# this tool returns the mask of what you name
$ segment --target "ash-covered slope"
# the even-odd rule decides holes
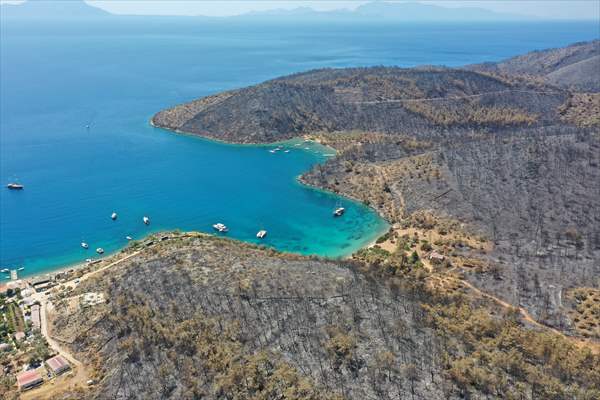
[[[201,135],[230,142],[249,143],[261,143],[287,139],[305,134],[354,130],[389,133],[406,133],[420,136],[443,135],[451,131],[467,131],[475,128],[495,131],[514,127],[556,123],[558,119],[556,109],[566,101],[567,93],[554,87],[521,80],[508,81],[471,71],[440,68],[410,69],[375,67],[370,68],[330,69],[317,70],[276,79],[261,84],[208,97],[159,112],[152,119],[153,124],[160,127]]]
[[[421,398],[444,399],[440,365],[431,360],[439,349],[433,345],[433,331],[422,324],[423,311],[418,304],[419,293],[398,288],[394,291],[352,268],[350,262],[338,263],[282,254],[233,241],[202,236],[161,243],[149,253],[127,262],[84,287],[83,291],[103,291],[110,300],[107,305],[69,313],[62,308],[53,330],[57,335],[73,335],[69,340],[80,357],[97,369],[98,384],[88,397],[99,399],[343,399],[388,398],[413,391]],[[436,385],[429,382],[435,375]]]
[[[507,75],[524,75],[540,77],[549,83],[566,88],[570,88],[581,91],[589,91],[596,92],[600,91],[600,40],[577,43],[566,47],[532,52],[495,63],[488,63],[472,65],[467,68],[478,71],[496,73]]]

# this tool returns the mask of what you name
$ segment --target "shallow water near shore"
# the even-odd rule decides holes
[[[261,243],[285,251],[333,257],[345,256],[374,240],[388,226],[374,211],[358,203],[303,186],[295,178],[316,163],[325,161],[330,150],[314,143],[295,142],[284,144],[289,151],[269,152],[274,146],[245,146],[227,145],[151,127],[148,121],[154,113],[166,107],[223,90],[249,85],[285,74],[321,67],[436,64],[458,65],[499,59],[538,48],[552,47],[597,37],[597,28],[591,23],[452,25],[352,26],[338,25],[291,26],[199,22],[193,19],[124,17],[97,22],[50,22],[2,21],[0,55],[0,181],[3,185],[15,179],[26,185],[23,191],[0,190],[0,267],[7,268],[25,267],[20,276],[34,275],[95,256],[97,246],[111,253],[127,245],[126,235],[138,239],[151,232],[175,229],[211,232],[211,225],[219,221],[230,227],[229,237],[257,243],[256,232],[265,228],[269,234]],[[332,210],[339,204],[348,210],[342,218],[332,218]],[[141,223],[144,214],[151,218],[150,227]],[[116,222],[109,219],[113,210],[119,214]],[[80,247],[81,240],[90,244],[88,251]]]

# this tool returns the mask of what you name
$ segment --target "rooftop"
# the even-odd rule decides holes
[[[58,355],[56,356],[51,358],[47,360],[46,359],[46,364],[49,366],[53,373],[59,373],[70,368],[70,366],[66,360],[65,360],[62,356]]]
[[[42,378],[40,374],[35,370],[26,371],[21,373],[17,375],[17,381],[19,388],[27,387],[32,386],[38,383],[42,382]]]

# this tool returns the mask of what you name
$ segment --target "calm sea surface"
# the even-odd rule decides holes
[[[216,92],[257,83],[281,75],[321,67],[438,64],[452,66],[499,59],[535,49],[559,46],[600,36],[594,23],[415,24],[380,25],[342,24],[285,25],[257,23],[219,22],[182,18],[145,18],[123,17],[103,21],[53,22],[3,21],[1,28],[0,69],[0,184],[17,179],[27,187],[21,192],[0,189],[0,266],[10,268],[25,266],[22,276],[48,271],[95,256],[94,248],[103,247],[108,253],[127,245],[126,235],[139,239],[150,232],[168,229],[211,231],[211,224],[221,221],[230,227],[229,237],[255,242],[258,229],[270,231],[263,243],[281,250],[334,257],[346,255],[374,239],[387,225],[372,211],[362,205],[298,185],[295,178],[314,164],[325,160],[328,150],[315,145],[290,146],[291,152],[271,154],[268,147],[225,145],[155,129],[148,124],[149,118],[160,109]],[[332,209],[339,203],[348,209],[343,218],[332,219]],[[141,224],[144,214],[152,219],[149,228]],[[89,242],[90,250],[80,248],[80,241]],[[119,216],[116,222],[109,218],[114,210]]]

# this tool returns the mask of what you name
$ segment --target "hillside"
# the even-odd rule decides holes
[[[412,261],[404,266],[397,265],[399,252],[382,265],[359,258],[354,261],[335,262],[281,254],[241,243],[202,235],[180,235],[141,250],[137,256],[85,282],[67,296],[60,288],[51,294],[56,299],[53,332],[57,340],[67,344],[90,369],[97,384],[77,394],[77,398],[112,399],[376,399],[408,398],[431,399],[481,398],[502,393],[522,398],[575,395],[593,397],[600,378],[589,367],[600,360],[556,334],[528,330],[513,314],[461,289],[447,296],[428,285],[437,274],[427,272],[422,263]],[[86,292],[102,292],[109,302],[91,307],[75,307],[71,300]],[[530,356],[501,362],[502,354],[511,354],[523,348]],[[552,361],[545,361],[544,348],[559,346]],[[568,366],[562,364],[566,356],[571,360]],[[510,369],[501,366],[510,361]]]
[[[600,39],[589,42],[576,43],[566,47],[532,52],[495,63],[488,63],[468,66],[468,68],[476,71],[507,75],[523,75],[539,77],[552,84],[565,88],[570,88],[581,91],[596,92],[600,91]]]
[[[258,85],[211,96],[159,112],[152,119],[154,126],[201,135],[230,142],[249,143],[272,142],[321,131],[330,132],[355,130],[396,134],[403,133],[420,137],[445,135],[477,129],[495,131],[517,127],[553,124],[560,120],[556,110],[567,98],[567,93],[559,89],[530,81],[516,80],[509,81],[470,71],[441,68],[411,69],[376,67],[371,68],[329,69],[312,71],[272,80]]]
[[[597,94],[573,92],[543,82],[542,76],[561,73],[576,78],[575,71],[585,75],[586,60],[594,57],[598,41],[516,57],[499,70],[478,71],[429,67],[410,69],[384,67],[316,70],[275,79],[258,85],[211,96],[158,113],[152,120],[155,125],[223,140],[242,143],[269,142],[307,135],[338,150],[338,155],[301,176],[303,183],[339,193],[371,205],[394,226],[391,239],[409,229],[439,237],[447,255],[455,253],[456,237],[479,237],[488,246],[482,253],[480,243],[459,248],[469,268],[461,269],[463,276],[477,288],[515,306],[521,307],[539,322],[576,336],[594,336],[596,320],[581,331],[572,311],[574,306],[563,299],[571,290],[585,286],[599,287],[600,243],[597,228],[600,218],[600,140],[597,133],[599,101]],[[390,239],[386,246],[393,249],[397,241]]]

